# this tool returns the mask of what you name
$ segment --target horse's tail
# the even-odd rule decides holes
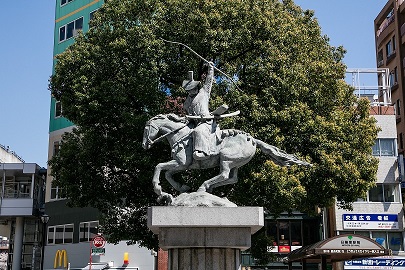
[[[307,166],[311,166],[311,164],[307,162],[300,160],[295,156],[291,154],[289,154],[282,150],[274,146],[268,144],[258,139],[255,139],[255,141],[261,150],[263,152],[271,157],[272,161],[281,166],[289,166],[294,164]]]

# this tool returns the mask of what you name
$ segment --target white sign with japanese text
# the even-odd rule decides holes
[[[357,230],[361,229],[382,230],[398,230],[398,215],[394,214],[343,214],[343,229]]]
[[[367,258],[348,261],[345,261],[344,265],[344,269],[347,270],[370,269],[380,269],[401,270],[405,270],[405,259],[401,257],[395,257],[391,258],[387,257],[385,258],[377,257],[375,258]]]

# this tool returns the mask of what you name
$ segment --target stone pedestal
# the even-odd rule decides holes
[[[164,250],[168,250],[169,254],[169,270],[178,270],[182,269],[199,270],[236,270],[240,269],[240,252],[249,248],[251,244],[251,235],[260,229],[264,224],[264,216],[262,207],[184,207],[156,206],[148,209],[148,226],[159,238],[159,245]]]

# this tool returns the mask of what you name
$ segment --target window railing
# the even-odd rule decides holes
[[[382,23],[377,31],[377,37],[379,37],[382,32],[393,22],[394,22],[395,16],[396,15],[392,15],[391,17],[385,19]]]

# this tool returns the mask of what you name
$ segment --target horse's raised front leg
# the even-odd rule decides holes
[[[162,187],[160,184],[160,173],[163,171],[168,171],[166,174],[166,178],[169,183],[177,190],[181,191],[183,189],[187,188],[187,186],[183,186],[179,183],[175,181],[174,180],[171,176],[172,173],[179,170],[183,169],[184,166],[180,165],[179,164],[176,160],[171,160],[171,161],[160,163],[155,167],[155,171],[153,175],[153,181],[152,179],[153,187],[154,189],[156,194],[159,195],[158,201],[160,201],[162,198],[170,203],[173,197],[173,196],[167,193],[162,191]],[[172,198],[167,198],[169,196]]]
[[[169,170],[173,168],[178,166],[178,165],[177,161],[173,160],[171,160],[171,161],[163,163],[159,163],[155,168],[154,174],[152,182],[154,189],[155,193],[159,196],[158,201],[164,200],[167,204],[170,204],[173,198],[174,197],[170,194],[162,191],[162,188],[160,184],[160,174],[162,170]]]

